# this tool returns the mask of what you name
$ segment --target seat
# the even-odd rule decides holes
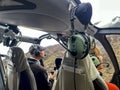
[[[3,65],[2,60],[0,55],[0,90],[5,90],[5,75],[3,74],[5,74]]]
[[[6,86],[6,90],[28,90],[24,87],[26,84],[26,87],[27,87],[31,88],[29,90],[37,90],[36,83],[34,76],[34,75],[31,70],[26,58],[22,49],[18,47],[11,47],[10,50],[12,54],[11,61],[10,59],[7,63],[7,75]],[[25,85],[20,82],[24,82],[28,81],[29,84],[29,86],[27,86],[28,85],[26,82],[25,84]],[[23,75],[24,77],[24,74],[26,78],[22,78]],[[25,89],[22,89],[23,88]]]
[[[74,74],[74,60],[75,60],[74,58],[70,56],[66,53],[60,68],[58,77],[57,78],[54,84],[53,85],[53,86],[52,90],[75,90],[76,87],[76,90],[108,90],[108,88],[106,84],[102,78],[99,74],[91,59],[89,55],[83,59],[81,60],[77,60],[77,65],[75,71],[75,77]],[[98,89],[94,88],[96,87],[94,83],[95,81],[96,85],[101,86],[96,88]]]

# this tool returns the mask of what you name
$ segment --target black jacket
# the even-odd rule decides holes
[[[37,86],[37,90],[51,90],[53,83],[54,80],[50,79],[48,81],[48,75],[45,69],[43,69],[45,68],[36,62],[38,61],[30,58],[28,58],[28,61],[31,68],[34,74],[36,81]]]

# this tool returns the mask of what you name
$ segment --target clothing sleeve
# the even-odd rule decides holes
[[[51,90],[53,83],[54,80],[50,79],[52,80],[48,80],[48,76],[46,71],[41,71],[37,74],[36,79],[36,83],[40,85],[37,85],[38,90]]]
[[[55,80],[50,78],[49,81],[49,83],[51,87],[52,88],[54,81]]]

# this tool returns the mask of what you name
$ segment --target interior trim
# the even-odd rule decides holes
[[[0,6],[0,11],[14,10],[18,10],[22,9],[26,10],[24,9],[35,9],[36,8],[36,4],[32,2],[25,0],[14,0],[16,2],[20,3],[20,5],[11,5],[5,6],[7,5],[3,6]],[[4,2],[4,1],[3,0],[3,2]],[[13,1],[13,0],[12,0],[12,1]]]

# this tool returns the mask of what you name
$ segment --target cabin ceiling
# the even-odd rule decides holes
[[[3,23],[17,25],[22,26],[39,30],[50,32],[62,32],[66,31],[71,30],[70,19],[69,4],[71,3],[67,0],[21,0],[23,1],[17,0],[1,0],[0,3],[0,22]],[[83,26],[81,24],[78,20],[75,20],[75,28],[78,29],[82,29]]]

